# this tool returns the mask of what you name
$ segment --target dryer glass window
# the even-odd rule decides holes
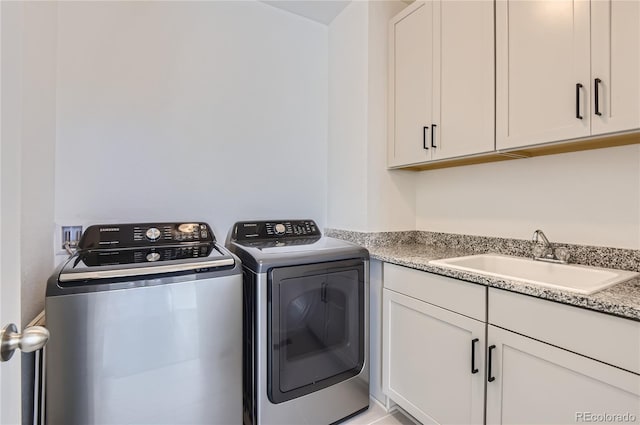
[[[271,273],[271,325],[270,362],[270,396],[274,402],[280,402],[312,392],[357,375],[364,364],[364,271],[362,262],[343,262],[317,264],[276,269]]]

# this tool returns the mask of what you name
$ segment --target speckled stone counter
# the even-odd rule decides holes
[[[370,251],[371,258],[390,263],[488,286],[524,294],[638,321],[640,321],[640,277],[616,285],[592,295],[585,295],[531,284],[515,280],[510,280],[457,270],[450,268],[428,264],[432,260],[476,254],[480,252],[494,252],[503,254],[518,255],[512,251],[506,252],[502,249],[491,250],[492,246],[484,245],[480,251],[474,244],[455,243],[451,244],[429,243],[429,238],[419,234],[423,232],[394,232],[370,234],[327,229],[325,235],[352,241],[366,247]],[[636,271],[640,264],[636,259],[638,252],[634,250],[618,250],[621,257],[607,266],[613,268],[622,268]],[[608,267],[602,263],[602,254],[597,252],[598,258],[583,263]],[[611,248],[602,248],[610,252]]]

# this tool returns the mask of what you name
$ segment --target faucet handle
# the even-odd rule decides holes
[[[564,263],[568,262],[569,258],[570,258],[570,254],[568,249],[564,247],[559,247],[555,249],[554,254],[556,258],[560,261]]]
[[[535,243],[532,250],[532,255],[533,253],[534,258],[540,258],[545,256],[546,254],[547,248],[543,245],[539,243]]]

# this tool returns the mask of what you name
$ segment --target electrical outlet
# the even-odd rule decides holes
[[[77,226],[61,226],[61,248],[64,249],[67,243],[70,248],[76,248],[82,235],[83,227],[75,225]]]

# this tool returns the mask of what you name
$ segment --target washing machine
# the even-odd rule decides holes
[[[88,227],[80,240],[77,253],[60,266],[48,281],[45,305],[47,326],[51,334],[46,350],[46,422],[50,425],[123,424],[231,424],[242,422],[242,272],[238,258],[217,243],[209,225],[201,222],[96,225]]]
[[[369,406],[368,317],[369,254],[366,249],[348,242],[323,236],[314,220],[272,220],[266,221],[237,222],[227,237],[227,247],[241,259],[243,266],[244,291],[243,348],[243,400],[245,425],[321,424],[325,425],[342,421],[366,410]]]

